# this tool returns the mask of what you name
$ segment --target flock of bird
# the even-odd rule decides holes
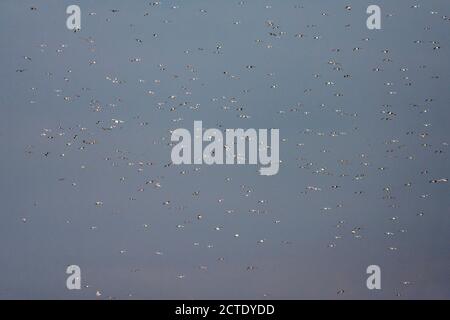
[[[196,292],[196,286],[210,290],[208,274],[230,280],[236,291],[245,290],[245,280],[228,275],[237,272],[263,285],[252,285],[248,297],[308,297],[308,287],[291,288],[278,272],[300,279],[316,274],[301,267],[314,249],[324,256],[310,263],[333,262],[342,265],[378,258],[383,270],[395,265],[404,250],[410,253],[409,240],[437,223],[448,224],[448,131],[444,115],[449,101],[447,53],[450,16],[427,5],[426,1],[396,2],[392,9],[382,7],[382,30],[367,30],[365,23],[367,16],[362,3],[317,4],[300,1],[275,2],[243,1],[210,3],[157,1],[134,8],[135,3],[108,8],[103,4],[93,10],[82,4],[82,28],[74,32],[67,30],[49,40],[48,34],[31,46],[15,69],[17,79],[29,77],[37,82],[23,93],[32,108],[50,113],[59,108],[58,116],[50,117],[34,142],[23,146],[27,162],[39,161],[42,170],[52,172],[45,181],[36,181],[35,188],[49,187],[59,191],[57,197],[70,200],[70,207],[50,214],[65,217],[61,229],[76,224],[76,229],[108,256],[110,263],[128,267],[124,272],[146,275],[156,264],[162,268],[161,277],[171,288],[187,286],[193,297],[209,297]],[[177,128],[191,128],[194,119],[218,128],[280,128],[280,172],[272,177],[259,177],[256,166],[174,166],[170,160],[170,133]],[[145,285],[137,291],[126,275],[120,280],[123,291],[104,288],[101,281],[84,278],[83,286],[99,298],[146,297]],[[412,272],[386,286],[385,297],[408,297],[408,288],[417,287],[420,296],[420,274]],[[351,280],[333,282],[330,296],[351,297],[365,289],[365,269]],[[46,5],[23,8],[24,14],[46,19]],[[127,227],[120,246],[99,244],[115,237],[122,223]],[[39,217],[31,210],[16,219],[30,226]],[[28,195],[38,207],[53,200]],[[334,279],[340,279],[340,273],[318,265],[318,272],[335,272]],[[221,296],[241,297],[229,291]],[[408,17],[418,17],[413,27]],[[417,37],[407,29],[419,30]],[[162,290],[169,297],[178,295]],[[273,273],[274,283],[266,279]],[[313,293],[313,284],[306,282]],[[82,220],[77,217],[96,216]]]

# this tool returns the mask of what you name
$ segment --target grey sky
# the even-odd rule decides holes
[[[5,1],[0,2],[0,109],[0,141],[3,151],[0,160],[0,299],[21,298],[102,298],[246,299],[450,298],[450,254],[449,183],[450,165],[448,157],[450,4],[447,0],[375,1],[382,9],[382,30],[368,30],[366,25],[368,1],[162,1],[157,6],[148,1]],[[170,166],[170,130],[181,128],[193,129],[193,120],[202,120],[204,128],[280,128],[282,165],[277,176],[258,176],[257,166]],[[67,291],[65,268],[73,263],[81,267],[83,290]],[[66,6],[78,3],[82,12],[81,32],[66,29]],[[382,290],[367,290],[365,269],[373,263],[382,269]]]

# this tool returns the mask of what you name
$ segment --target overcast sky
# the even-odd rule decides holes
[[[450,298],[450,215],[448,142],[450,113],[449,68],[450,2],[442,0],[375,1],[381,8],[381,30],[368,30],[366,8],[374,1],[237,1],[20,1],[0,1],[0,147],[0,298],[121,299],[304,299],[375,299]],[[194,119],[203,121],[203,128],[279,128],[281,168],[276,176],[259,176],[257,165],[170,165],[170,130],[185,128],[192,132]],[[77,3],[81,9],[81,30],[75,33],[66,28],[66,6]],[[66,266],[77,265],[81,268],[82,290],[66,289]],[[368,290],[366,268],[370,265],[381,266],[382,290]]]

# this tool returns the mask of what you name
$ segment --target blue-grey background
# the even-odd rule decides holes
[[[353,298],[372,299],[450,298],[450,207],[449,186],[450,164],[448,160],[450,83],[449,61],[450,2],[442,0],[362,1],[256,1],[25,1],[1,0],[0,5],[0,200],[0,299],[20,298],[103,299],[111,298],[188,299],[244,298],[249,299]],[[180,127],[192,130],[194,120],[202,120],[204,128],[280,128],[280,172],[271,178],[258,175],[257,166],[170,166],[170,131]],[[83,290],[67,291],[65,269],[72,264],[81,266]],[[366,267],[373,264],[382,267],[382,291],[366,289]],[[66,6],[73,4],[81,6],[81,31],[75,33],[66,28]],[[367,5],[376,4],[382,8],[382,30],[367,30]]]

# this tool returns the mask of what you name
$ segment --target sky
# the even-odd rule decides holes
[[[450,261],[449,132],[450,2],[441,0],[362,1],[358,0],[272,1],[249,0],[135,1],[22,1],[4,0],[0,2],[0,144],[2,148],[0,160],[0,299],[450,299]],[[259,165],[171,165],[171,132],[179,127],[193,131],[194,121],[202,121],[204,129],[280,129],[280,170],[275,176],[259,175]],[[81,29],[75,32],[66,27],[66,7],[75,4],[81,8]],[[381,30],[368,30],[366,8],[373,3],[381,8]],[[81,268],[81,290],[68,290],[66,268],[74,264]],[[381,289],[368,290],[366,268],[375,264],[381,269]]]

